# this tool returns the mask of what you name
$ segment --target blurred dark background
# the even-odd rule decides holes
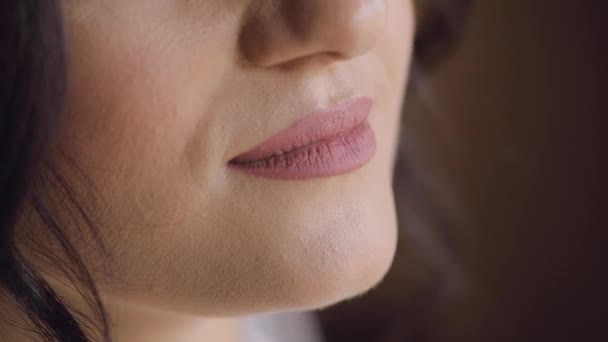
[[[604,167],[606,140],[604,118],[607,114],[608,38],[608,4],[604,1],[562,1],[488,0],[474,2],[457,45],[431,69],[415,70],[404,113],[402,155],[398,163],[395,184],[402,232],[395,264],[383,283],[366,295],[320,312],[328,341],[405,342],[484,341],[608,341],[608,313],[605,241],[605,192]],[[440,5],[451,1],[434,1]]]

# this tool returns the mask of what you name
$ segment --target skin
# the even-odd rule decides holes
[[[67,171],[67,165],[77,164],[90,181],[86,185],[73,180],[78,194],[94,189],[94,196],[82,196],[82,205],[90,210],[108,253],[103,256],[83,243],[75,242],[93,274],[111,316],[117,341],[155,340],[187,341],[202,337],[217,325],[201,323],[204,317],[229,317],[266,312],[320,308],[359,294],[378,284],[391,264],[396,244],[396,225],[391,180],[398,133],[397,129],[413,41],[414,17],[410,0],[214,0],[192,1],[140,0],[63,0],[71,81],[57,163]],[[358,96],[370,96],[376,101],[369,121],[377,136],[377,153],[370,163],[347,175],[303,181],[280,181],[253,177],[226,168],[228,161],[284,129],[310,111]]]

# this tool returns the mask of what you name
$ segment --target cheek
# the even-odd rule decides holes
[[[136,279],[148,279],[156,273],[158,282],[168,281],[158,270],[176,269],[174,264],[166,265],[173,260],[183,260],[185,267],[202,258],[194,253],[178,253],[185,250],[193,250],[191,236],[181,235],[165,227],[179,227],[178,223],[189,220],[202,207],[209,206],[205,201],[213,198],[213,191],[203,183],[218,169],[213,163],[221,159],[223,146],[208,141],[221,141],[225,130],[219,129],[205,110],[213,100],[226,70],[232,62],[232,49],[227,46],[233,25],[228,21],[223,25],[209,25],[214,28],[207,36],[194,34],[176,24],[146,22],[133,24],[134,19],[112,17],[95,8],[101,21],[66,20],[70,82],[66,101],[67,105],[60,144],[61,152],[72,160],[92,184],[86,184],[83,193],[95,188],[94,198],[87,197],[86,206],[96,213],[95,222],[104,243],[113,258],[113,275],[97,272],[101,286],[118,278],[125,281]],[[105,270],[108,262],[82,245],[84,257],[93,270]],[[196,167],[197,175],[193,178],[188,155],[192,141],[199,139],[197,154],[202,159]],[[152,255],[167,256],[155,263],[145,263]],[[185,254],[192,259],[172,257]],[[153,26],[164,27],[161,32]],[[178,289],[180,284],[171,283]]]
[[[169,28],[163,31],[154,30],[150,27],[129,24],[127,20],[116,19],[111,22],[97,22],[85,23],[73,20],[67,28],[70,66],[70,81],[61,148],[83,168],[109,198],[107,202],[121,206],[119,194],[159,193],[172,182],[175,187],[188,171],[183,156],[195,134],[206,136],[213,132],[222,132],[209,125],[204,109],[208,107],[230,59],[231,52],[220,39],[209,40],[182,32],[177,27],[165,24]],[[199,153],[212,161],[222,152],[216,144],[201,144],[205,150]],[[227,33],[218,28],[214,34],[220,36]],[[150,36],[150,31],[154,33],[154,40]]]
[[[379,40],[375,48],[376,53],[381,56],[392,86],[403,84],[403,78],[407,73],[407,69],[409,66],[412,52],[415,29],[415,22],[414,11],[412,1],[398,0],[389,0],[390,15],[386,23],[384,34]],[[402,98],[402,92],[398,95]]]
[[[385,33],[374,48],[374,55],[379,65],[376,71],[381,69],[381,73],[375,72],[367,75],[367,79],[372,83],[374,88],[382,99],[376,115],[371,119],[376,130],[379,148],[377,156],[383,167],[377,176],[386,179],[392,179],[393,164],[397,150],[403,100],[406,92],[406,84],[412,53],[415,23],[411,1],[395,0],[390,2],[391,14],[386,24]],[[362,64],[359,70],[366,70]]]
[[[412,1],[394,0],[391,3],[391,15],[386,25],[386,33],[378,43],[377,48],[385,62],[389,77],[391,78],[390,83],[394,85],[403,85],[404,78],[407,74],[407,68],[409,68],[413,45],[415,26],[414,10],[412,5]],[[395,96],[400,99],[403,97],[403,92],[401,87],[394,87],[399,93]]]
[[[201,65],[189,57],[189,51],[177,50],[171,53],[160,51],[154,47],[124,47],[121,41],[109,41],[86,36],[82,44],[71,44],[76,47],[71,49],[70,82],[67,119],[68,133],[86,138],[84,142],[95,146],[99,152],[107,151],[115,157],[117,152],[119,157],[123,152],[137,153],[141,158],[142,146],[160,148],[161,143],[178,148],[173,139],[182,140],[188,137],[188,129],[204,118],[203,113],[197,112],[197,108],[204,108],[202,103],[213,91],[213,84],[217,82],[218,75],[210,68]],[[87,46],[91,42],[101,42],[106,48],[95,46]],[[200,77],[196,78],[190,70],[200,70]]]

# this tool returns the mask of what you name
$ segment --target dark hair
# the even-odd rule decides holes
[[[0,82],[0,287],[3,291],[1,299],[15,303],[39,335],[47,341],[89,341],[84,327],[91,329],[96,323],[85,318],[77,319],[78,314],[65,305],[37,269],[24,257],[15,240],[15,227],[26,205],[30,206],[41,221],[45,223],[53,237],[59,242],[70,265],[63,270],[71,273],[83,286],[78,288],[97,314],[104,340],[109,340],[105,315],[92,280],[82,261],[53,217],[39,193],[34,191],[34,184],[42,177],[41,170],[50,170],[56,184],[68,190],[67,183],[46,165],[44,157],[59,126],[63,100],[66,88],[66,62],[60,8],[58,1],[40,0],[0,1],[0,67],[2,71]]]
[[[0,2],[0,67],[2,71],[0,81],[0,284],[1,300],[13,302],[39,335],[46,341],[81,342],[92,340],[87,334],[97,327],[101,340],[110,341],[109,328],[104,310],[94,283],[82,260],[53,216],[38,188],[40,184],[54,182],[87,222],[87,214],[78,204],[68,184],[44,158],[60,125],[63,100],[67,85],[67,67],[59,1],[45,0],[5,0]],[[33,264],[27,260],[17,245],[15,227],[26,206],[42,221],[59,244],[70,264],[62,268],[76,284],[77,288],[90,305],[96,317],[90,319],[66,306]],[[429,26],[421,26],[416,43],[416,60],[422,65],[433,63],[442,51],[441,45],[435,43],[455,30],[445,15],[460,7],[440,5],[449,12],[434,13],[431,18],[443,19],[438,21],[424,20]]]

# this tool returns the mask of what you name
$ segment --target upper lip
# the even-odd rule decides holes
[[[271,158],[325,141],[350,131],[367,120],[373,104],[373,100],[369,97],[358,97],[332,107],[319,109],[305,116],[300,120],[248,151],[239,155],[231,160],[230,163],[236,163],[240,164],[254,162]]]

